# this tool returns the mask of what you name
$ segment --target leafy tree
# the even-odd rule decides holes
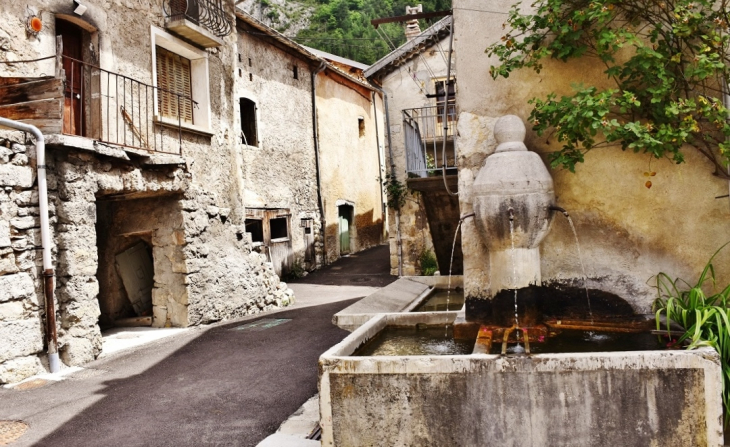
[[[451,0],[313,0],[315,8],[309,27],[299,32],[295,39],[302,44],[364,63],[370,64],[387,55],[392,49],[390,43],[399,47],[405,40],[403,24],[382,24],[377,31],[370,23],[372,19],[404,15],[406,5],[413,6],[422,3],[424,12],[447,10],[451,8]],[[424,21],[421,25],[423,30],[430,25]],[[387,36],[385,40],[380,35]]]
[[[535,106],[529,118],[539,136],[552,131],[564,147],[550,156],[551,164],[574,171],[577,163],[583,162],[585,153],[596,147],[620,144],[622,150],[647,153],[656,158],[668,158],[679,164],[684,161],[683,146],[690,145],[714,163],[716,175],[728,177],[724,168],[730,157],[728,110],[722,102],[729,73],[728,0],[538,0],[531,5],[533,13],[521,13],[522,5],[513,6],[504,27],[510,29],[499,42],[487,48],[486,53],[498,56],[500,65],[491,67],[491,77],[507,77],[515,70],[526,67],[539,73],[546,57],[566,61],[590,56],[604,64],[610,87],[575,85],[572,96],[560,96],[552,92],[544,99],[534,98],[529,102]]]

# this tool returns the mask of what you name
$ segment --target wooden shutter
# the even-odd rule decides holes
[[[156,60],[158,96],[158,109],[161,116],[178,120],[178,110],[181,120],[193,124],[191,78],[191,66],[189,60],[158,46],[156,50]]]

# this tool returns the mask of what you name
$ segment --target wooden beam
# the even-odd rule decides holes
[[[63,98],[53,98],[43,100],[26,102],[7,105],[0,105],[0,116],[10,119],[17,120],[48,119],[53,119],[62,120],[63,114]]]
[[[63,97],[63,80],[55,78],[36,80],[36,81],[0,86],[0,106],[55,98],[59,99]]]
[[[403,16],[399,16],[386,18],[375,19],[370,22],[377,30],[380,24],[390,23],[397,22],[404,22],[412,20],[425,19],[439,17],[443,17],[448,15],[452,15],[452,10],[445,10],[447,11],[442,11],[426,13],[412,14],[407,15]]]

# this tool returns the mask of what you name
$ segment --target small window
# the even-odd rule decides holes
[[[258,219],[246,219],[245,224],[246,232],[251,234],[253,244],[254,243],[263,243],[264,241],[262,220]]]
[[[193,110],[191,80],[191,65],[190,60],[158,46],[156,50],[157,87],[159,87],[158,96],[158,109],[161,116],[177,120],[179,115],[181,120],[188,123],[193,123]]]
[[[299,79],[298,76],[298,66],[294,65],[293,68],[293,78],[295,79]]]
[[[239,102],[240,108],[241,132],[241,137],[242,143],[251,146],[258,146],[256,119],[256,103],[247,98],[240,98]]]
[[[358,117],[358,125],[359,135],[360,137],[364,137],[365,135],[365,124],[364,117]]]
[[[279,239],[284,239],[288,238],[288,226],[286,217],[279,217],[270,219],[270,226],[271,238],[272,240]]]

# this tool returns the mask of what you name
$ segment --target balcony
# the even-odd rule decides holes
[[[443,105],[402,110],[404,128],[407,171],[410,177],[427,177],[441,174],[441,169],[445,167],[448,175],[456,174],[457,162],[453,137],[456,126],[456,105],[452,103],[447,107],[446,126],[444,126]],[[444,152],[444,133],[446,137],[446,149]]]
[[[52,136],[49,141],[75,142],[70,145],[82,148],[93,148],[98,152],[106,152],[124,155],[124,151],[147,155],[158,153],[181,155],[184,124],[182,120],[184,113],[179,112],[173,119],[166,117],[163,123],[159,116],[158,103],[162,98],[179,111],[198,106],[190,97],[168,91],[66,56],[54,56],[57,60],[57,76],[38,78],[0,78],[0,116],[25,122],[35,125],[44,133]]]
[[[223,45],[222,38],[230,34],[232,30],[232,23],[225,11],[223,5],[223,0],[163,0],[163,7],[165,14],[165,25],[166,29],[199,46],[205,48],[215,47]]]

